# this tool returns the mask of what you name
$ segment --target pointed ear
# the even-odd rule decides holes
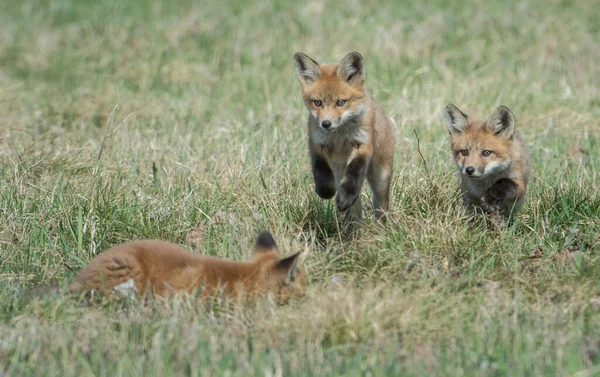
[[[276,268],[278,270],[286,273],[285,284],[290,284],[288,283],[294,282],[298,274],[298,268],[297,266],[299,258],[300,252],[288,257],[281,260],[277,263]]]
[[[298,78],[302,84],[310,84],[316,81],[321,75],[321,71],[318,63],[305,54],[298,51],[294,56],[294,65]]]
[[[272,236],[269,232],[265,230],[260,233],[256,240],[254,247],[254,253],[265,252],[273,251],[273,250],[277,251],[277,246]]]
[[[450,133],[459,134],[463,132],[468,128],[468,124],[467,115],[460,111],[456,106],[452,104],[448,104],[445,109],[444,113],[448,128]]]
[[[489,128],[496,136],[507,139],[511,138],[513,136],[515,129],[515,121],[513,113],[505,106],[500,106],[495,111],[490,118],[487,123]]]
[[[360,53],[356,52],[352,52],[347,55],[340,61],[337,73],[338,76],[347,82],[352,85],[358,85],[362,84],[365,80],[366,76],[366,65],[364,59]]]

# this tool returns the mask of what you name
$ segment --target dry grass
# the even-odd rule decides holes
[[[533,1],[492,5],[482,1],[457,4],[439,1],[410,5],[385,0],[375,7],[363,3],[309,2],[290,4],[277,0],[261,2],[106,2],[33,0],[0,4],[0,303],[0,375],[120,376],[131,375],[299,375],[426,375],[505,376],[534,375],[598,375],[600,322],[598,299],[600,208],[599,184],[600,92],[600,29],[595,2]],[[148,306],[103,304],[89,306],[50,292],[29,291],[43,283],[63,286],[92,256],[116,243],[137,238],[164,238],[209,255],[245,259],[259,230],[269,228],[286,254],[305,250],[310,287],[307,299],[279,308],[266,301],[253,308],[199,305],[187,302]],[[337,233],[335,205],[318,199],[313,192],[306,149],[305,114],[292,64],[293,52],[303,51],[323,62],[336,60],[354,49],[366,56],[369,88],[393,121],[398,141],[389,227],[380,227],[369,218],[357,238],[345,239]],[[517,126],[532,149],[534,169],[528,200],[512,229],[468,228],[456,190],[458,182],[450,159],[442,109],[450,101],[473,115],[485,116],[500,104],[508,105],[517,116]]]

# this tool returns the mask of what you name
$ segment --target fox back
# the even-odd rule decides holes
[[[514,114],[506,107],[502,106],[497,109],[488,120],[472,119],[451,104],[446,107],[445,115],[450,136],[451,148],[454,160],[461,175],[461,186],[466,205],[482,206],[487,212],[499,212],[506,215],[518,209],[521,205],[526,192],[530,171],[530,158],[528,149],[515,128]]]
[[[248,298],[252,299],[270,295],[280,302],[284,302],[294,296],[304,295],[306,278],[298,266],[299,253],[287,258],[281,258],[276,245],[270,233],[265,231],[259,235],[254,246],[254,256],[247,262],[238,262],[194,254],[172,243],[154,240],[148,240],[129,242],[114,247],[96,256],[72,281],[68,287],[69,293],[78,294],[92,290],[104,295],[138,296],[146,298],[152,295],[159,297],[167,297],[180,294],[191,294],[199,290],[201,298],[219,293],[234,298]]]

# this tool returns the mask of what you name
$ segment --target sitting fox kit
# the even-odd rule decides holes
[[[304,293],[306,281],[305,274],[297,267],[299,253],[286,258],[281,258],[274,240],[269,232],[264,231],[258,237],[254,246],[254,254],[251,260],[244,262],[238,262],[194,254],[172,243],[154,240],[135,241],[118,245],[96,256],[73,280],[68,287],[69,293],[78,294],[93,290],[103,295],[108,296],[115,293],[124,296],[138,295],[143,298],[152,295],[164,298],[184,293],[193,294],[196,290],[200,290],[200,297],[222,294],[235,299],[256,299],[266,296],[273,296],[277,302],[283,303],[294,296],[299,296]]]
[[[450,104],[445,108],[445,116],[450,134],[451,147],[455,162],[461,175],[461,187],[464,203],[470,211],[478,207],[491,214],[499,214],[508,219],[521,208],[526,193],[530,169],[530,158],[528,150],[522,139],[515,130],[515,121],[513,113],[506,107],[502,106],[497,109],[487,121],[471,119],[454,105]]]
[[[394,140],[388,120],[382,110],[366,92],[364,85],[366,74],[366,66],[363,58],[358,52],[352,52],[344,57],[339,64],[320,64],[303,53],[295,53],[294,64],[302,89],[304,102],[309,112],[308,122],[309,150],[316,193],[323,199],[331,199],[337,192],[336,205],[341,212],[348,211],[346,216],[348,220],[358,221],[362,219],[361,189],[365,176],[373,190],[373,205],[378,219],[382,219],[389,206],[390,187],[393,165]]]

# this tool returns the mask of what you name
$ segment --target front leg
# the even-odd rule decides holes
[[[504,216],[508,216],[515,205],[515,204],[523,195],[521,186],[515,180],[504,178],[497,181],[485,194],[481,201],[482,207],[486,212],[493,213],[503,214]]]
[[[339,211],[343,212],[353,206],[359,197],[361,189],[367,170],[370,158],[370,155],[366,153],[361,153],[360,149],[356,149],[351,157],[350,161],[344,169],[344,173],[339,186],[336,201]]]
[[[315,186],[315,190],[317,194],[320,197],[324,199],[331,199],[335,195],[336,191],[334,175],[329,165],[324,156],[312,151],[310,151],[312,170]]]

